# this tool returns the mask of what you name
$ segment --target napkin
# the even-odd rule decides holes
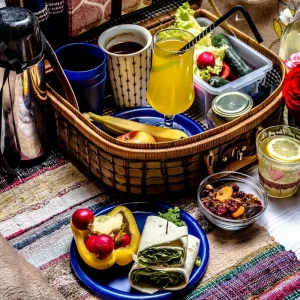
[[[46,279],[40,271],[28,262],[27,262],[25,258],[18,254],[14,248],[9,244],[1,234],[0,236],[0,278],[0,298],[3,300],[54,300],[61,300],[65,299],[58,291],[49,285]]]

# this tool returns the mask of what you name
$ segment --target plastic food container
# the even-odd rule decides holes
[[[213,34],[218,34],[223,33],[229,40],[233,47],[236,51],[250,66],[255,68],[255,70],[247,75],[237,79],[219,88],[215,88],[211,86],[206,82],[199,78],[198,76],[194,75],[195,92],[195,99],[201,102],[202,109],[205,109],[206,114],[211,107],[211,103],[214,98],[218,95],[225,92],[234,91],[239,91],[251,95],[257,92],[259,84],[265,77],[267,73],[274,67],[272,61],[267,58],[238,39],[228,34],[225,30],[220,27],[218,27],[214,30]],[[212,22],[205,18],[197,18],[198,23],[203,27],[209,26]]]

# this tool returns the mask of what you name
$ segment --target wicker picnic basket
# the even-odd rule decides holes
[[[82,114],[66,101],[66,100],[48,84],[48,93],[51,105],[55,115],[58,144],[79,161],[92,173],[107,185],[115,189],[123,192],[146,195],[153,194],[175,192],[196,187],[204,177],[211,173],[224,169],[229,170],[239,170],[248,166],[256,161],[255,148],[255,136],[261,128],[280,123],[282,118],[283,102],[281,91],[281,87],[285,72],[285,67],[279,57],[269,50],[241,32],[231,27],[238,38],[273,61],[274,67],[280,75],[277,88],[268,98],[245,115],[231,122],[216,128],[182,140],[151,145],[135,144],[125,144],[116,140],[85,119]],[[175,10],[173,10],[140,24],[153,33],[172,24]],[[196,5],[191,6],[196,12],[194,17],[205,17],[213,21],[217,18],[207,11],[201,9]]]

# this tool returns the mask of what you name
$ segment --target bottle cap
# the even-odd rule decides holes
[[[22,64],[27,64],[27,67],[37,62],[33,61],[42,57],[43,49],[38,21],[35,15],[27,9],[16,7],[5,7],[0,9],[0,66],[10,66],[12,63],[8,61],[15,57]]]

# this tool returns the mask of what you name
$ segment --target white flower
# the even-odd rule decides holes
[[[279,18],[283,25],[285,26],[290,23],[293,22],[293,16],[291,12],[287,7],[284,11],[281,11]]]

